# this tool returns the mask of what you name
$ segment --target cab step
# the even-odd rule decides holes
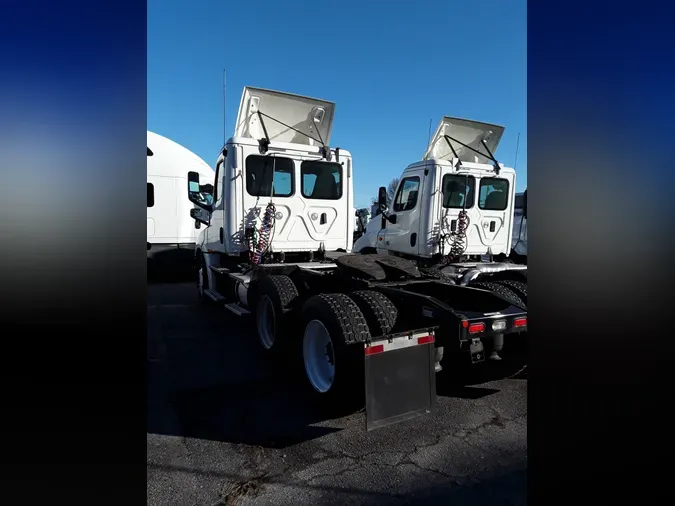
[[[245,316],[250,314],[250,311],[240,305],[236,303],[229,303],[224,305],[224,307],[230,311],[238,316]]]
[[[225,302],[227,299],[219,293],[213,290],[207,289],[204,292],[204,294],[216,302]]]

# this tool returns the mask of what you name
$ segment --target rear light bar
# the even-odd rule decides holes
[[[364,352],[366,356],[373,355],[393,350],[406,348],[419,345],[431,344],[435,342],[434,332],[424,332],[422,333],[417,333],[410,336],[404,336],[398,337],[384,343],[379,343],[374,345],[364,344]]]
[[[486,322],[476,322],[470,323],[466,320],[461,321],[462,328],[467,329],[469,334],[478,334],[486,331]],[[495,332],[504,331],[507,327],[507,320],[495,320],[491,322],[491,330]],[[527,317],[521,317],[513,319],[513,328],[522,328],[527,326]]]

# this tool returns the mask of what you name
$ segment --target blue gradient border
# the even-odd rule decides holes
[[[583,500],[600,504],[648,504],[669,482],[668,467],[655,463],[672,455],[670,424],[666,422],[671,298],[674,217],[672,136],[674,63],[673,8],[668,3],[530,2],[528,6],[528,179],[530,188],[530,329],[532,334],[529,435],[531,500],[545,505]],[[54,500],[61,495],[70,501],[105,497],[115,504],[145,500],[144,370],[145,301],[144,200],[146,117],[146,6],[144,2],[11,2],[3,3],[0,36],[0,202],[1,276],[4,358],[17,367],[3,367],[7,430],[18,442],[5,448],[6,479],[24,491],[32,480]],[[646,467],[652,476],[648,482],[641,479]]]
[[[63,498],[67,503],[101,501],[116,504],[145,503],[144,428],[145,276],[146,84],[146,3],[136,1],[96,2],[74,1],[10,1],[3,3],[0,19],[0,204],[3,213],[0,222],[0,291],[2,295],[4,402],[7,470],[6,480],[18,493]]]

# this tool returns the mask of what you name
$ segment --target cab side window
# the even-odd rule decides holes
[[[217,203],[218,199],[219,192],[218,185],[220,171],[224,163],[227,156],[227,152],[225,152],[225,158],[221,162],[217,164],[215,173],[215,177],[212,196],[213,194],[213,204]]]
[[[399,185],[398,191],[394,200],[393,209],[394,212],[401,212],[413,210],[417,204],[420,183],[420,179],[417,175],[412,177],[404,178]]]

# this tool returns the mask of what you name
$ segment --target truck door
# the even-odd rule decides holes
[[[385,248],[389,251],[412,255],[417,255],[419,251],[419,238],[421,198],[424,182],[424,170],[420,169],[415,171],[407,172],[400,182],[394,197],[389,214],[396,217],[396,223],[387,222],[384,232],[384,238]]]

